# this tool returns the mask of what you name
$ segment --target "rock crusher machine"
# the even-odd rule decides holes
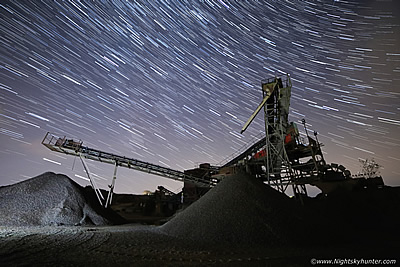
[[[261,179],[280,192],[285,193],[290,186],[296,198],[307,194],[306,185],[310,184],[319,187],[326,195],[340,187],[354,188],[361,180],[352,179],[350,172],[341,165],[335,164],[326,164],[316,132],[313,138],[309,135],[304,118],[302,122],[305,132],[305,139],[300,136],[296,123],[288,121],[292,83],[289,74],[262,80],[261,85],[263,99],[241,130],[241,134],[245,131],[262,109],[264,114],[265,134],[258,140],[233,156],[223,164],[215,166],[208,163],[201,164],[198,168],[182,171],[175,170],[136,159],[121,156],[87,147],[81,142],[47,133],[41,144],[54,151],[79,157],[100,202],[106,207],[111,204],[118,166],[124,167],[184,182],[183,197],[185,203],[189,204],[195,201],[225,177],[236,173],[244,171]],[[115,168],[109,193],[106,200],[101,194],[83,158],[113,164]],[[375,184],[383,187],[383,182],[380,177]]]

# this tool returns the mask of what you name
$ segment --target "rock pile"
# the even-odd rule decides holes
[[[289,198],[266,185],[261,180],[241,174],[231,177],[227,177],[200,199],[183,211],[179,213],[159,229],[166,234],[201,244],[220,245],[228,244],[232,246],[255,245],[273,246],[294,243],[301,239],[300,233],[304,230],[303,222],[296,209],[297,205]]]
[[[65,175],[57,174],[51,172],[47,172],[43,174],[16,184],[0,187],[0,225],[7,226],[23,226],[46,225],[105,225],[110,224],[110,220],[99,214],[93,206],[88,201],[85,197],[83,188]]]

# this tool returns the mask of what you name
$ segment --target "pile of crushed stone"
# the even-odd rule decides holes
[[[174,217],[159,229],[165,234],[205,245],[226,245],[233,246],[254,245],[273,246],[277,245],[294,244],[300,241],[305,233],[304,222],[299,214],[297,204],[284,194],[278,192],[257,179],[243,174],[225,178],[200,199]]]
[[[8,186],[0,187],[0,225],[5,226],[34,226],[57,225],[108,225],[112,223],[110,220],[99,214],[98,209],[91,204],[89,200],[85,195],[82,187],[65,175],[48,172],[24,181]]]

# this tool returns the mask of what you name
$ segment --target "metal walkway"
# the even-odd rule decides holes
[[[100,202],[102,197],[101,193],[97,193],[96,186],[93,179],[92,181],[89,171],[82,158],[84,158],[106,163],[113,164],[115,167],[113,182],[110,188],[109,196],[105,204],[106,207],[111,202],[112,192],[116,177],[116,170],[117,166],[120,166],[164,177],[183,182],[188,181],[204,186],[215,186],[215,181],[208,180],[203,178],[191,176],[181,171],[175,170],[169,168],[127,157],[117,155],[84,146],[82,141],[77,141],[64,137],[57,136],[48,132],[41,143],[52,151],[63,153],[68,155],[77,156],[81,158],[85,171],[92,184],[92,186],[95,190]]]
[[[230,160],[221,167],[225,167],[233,165],[244,159],[249,156],[253,155],[255,153],[260,149],[265,146],[266,142],[266,138],[264,137],[263,137],[260,139],[244,151]]]
[[[50,150],[74,156],[81,156],[88,159],[107,163],[132,169],[172,179],[179,181],[183,181],[187,180],[209,186],[213,184],[208,180],[188,175],[181,171],[174,170],[169,168],[127,157],[121,156],[82,146],[83,142],[56,136],[48,132],[42,142],[42,144],[49,148]]]

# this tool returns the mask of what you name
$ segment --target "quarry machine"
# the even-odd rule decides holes
[[[343,165],[333,164],[326,164],[316,132],[313,137],[309,135],[306,120],[301,120],[305,133],[305,137],[301,137],[296,123],[288,121],[292,83],[289,74],[268,78],[261,81],[262,100],[241,130],[242,135],[262,109],[264,117],[265,132],[243,150],[216,166],[206,163],[201,164],[198,168],[182,171],[175,170],[158,165],[94,149],[84,146],[82,142],[48,133],[41,143],[53,151],[79,157],[82,162],[84,169],[99,200],[106,207],[111,204],[116,177],[117,167],[120,166],[184,182],[183,195],[184,203],[189,204],[195,201],[225,177],[240,172],[244,171],[262,180],[280,192],[285,193],[290,187],[297,198],[307,194],[306,184],[314,185],[321,189],[324,194],[328,194],[339,188],[351,190],[359,185],[365,187],[366,183],[364,178],[352,179],[350,172]],[[107,199],[104,198],[91,175],[83,158],[113,164],[115,168]],[[383,187],[383,179],[378,176],[372,184]]]
[[[209,177],[211,176],[204,177],[194,176],[194,175],[147,162],[123,156],[116,155],[112,153],[102,151],[84,146],[82,141],[77,141],[65,136],[61,137],[48,132],[41,143],[52,151],[79,157],[81,161],[86,174],[92,186],[101,205],[107,206],[111,204],[117,173],[117,167],[119,166],[144,172],[183,182],[189,182],[199,188],[209,188],[215,185],[218,181]],[[106,199],[102,195],[100,190],[92,176],[84,159],[88,159],[101,162],[112,164],[114,165],[114,172],[111,185],[108,185],[110,189]]]
[[[305,139],[300,136],[296,123],[288,121],[292,82],[288,74],[263,80],[261,84],[263,99],[259,105],[242,128],[241,133],[245,131],[262,109],[264,113],[265,136],[251,146],[245,151],[221,167],[219,173],[224,173],[223,168],[241,168],[263,180],[280,192],[285,193],[290,185],[295,197],[307,196],[306,184],[317,186],[325,196],[336,191],[350,191],[360,188],[379,188],[384,185],[381,177],[375,177],[366,181],[365,177],[353,179],[350,172],[342,165],[332,163],[326,164],[321,148],[322,144],[318,141],[317,132],[314,132],[314,137],[309,135],[305,119],[301,120],[305,133]]]
[[[305,185],[319,176],[319,170],[325,163],[319,142],[311,137],[307,133],[308,145],[303,144],[299,137],[299,132],[297,126],[294,122],[289,123],[288,119],[292,84],[289,74],[262,80],[261,84],[263,99],[256,109],[242,128],[241,133],[245,131],[262,109],[264,113],[265,137],[265,141],[260,141],[254,145],[254,153],[248,157],[244,157],[247,172],[254,174],[264,180],[271,186],[284,193],[290,185],[295,195],[303,194],[307,194]],[[304,163],[300,160],[305,158],[310,158]],[[306,127],[305,119],[303,121],[304,127]]]

